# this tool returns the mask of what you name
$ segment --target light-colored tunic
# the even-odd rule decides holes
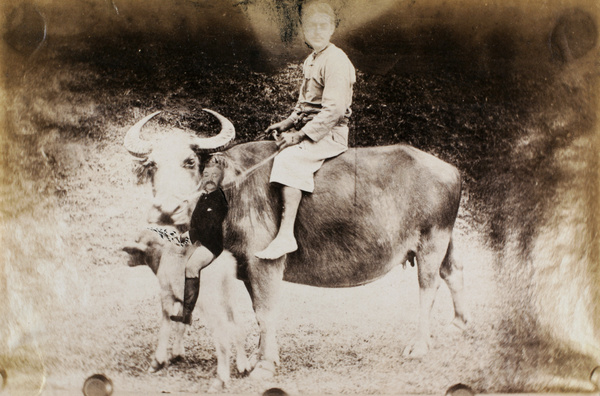
[[[298,124],[304,116],[309,120],[301,129],[308,137],[300,143],[284,149],[275,157],[270,181],[275,182],[309,192],[314,191],[314,174],[322,165],[325,159],[335,157],[348,149],[348,120],[351,114],[352,88],[356,80],[354,67],[344,52],[331,43],[318,53],[313,52],[305,61],[303,67],[304,78],[300,91],[298,102],[287,121]]]

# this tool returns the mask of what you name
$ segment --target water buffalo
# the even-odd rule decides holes
[[[235,292],[236,272],[236,262],[230,252],[224,251],[213,263],[202,271],[201,282],[200,310],[206,318],[206,323],[213,337],[217,356],[217,374],[208,391],[219,391],[226,387],[230,379],[231,344],[234,344],[236,349],[236,367],[241,374],[251,369],[244,347],[246,334],[238,323],[239,309],[233,303]],[[185,264],[181,259],[176,247],[172,247],[155,233],[145,229],[134,242],[126,245],[123,250],[129,254],[129,266],[148,265],[158,278],[161,294],[162,317],[158,343],[150,369],[151,373],[160,370],[170,362],[175,362],[183,358],[184,352],[183,338],[185,330],[185,324],[169,320],[170,315],[178,314],[182,309]],[[169,340],[172,328],[175,334],[171,353],[169,353]]]
[[[453,258],[452,234],[461,195],[461,179],[457,169],[431,155],[406,145],[380,147],[352,148],[338,157],[327,161],[315,176],[316,192],[304,197],[298,213],[295,231],[299,245],[299,250],[277,260],[270,261],[257,259],[254,252],[264,249],[273,238],[278,228],[281,200],[279,188],[268,183],[273,158],[277,151],[276,144],[270,140],[231,145],[236,135],[233,124],[220,114],[207,110],[221,121],[221,132],[215,136],[206,138],[179,132],[170,134],[163,142],[153,144],[140,137],[142,126],[158,113],[150,114],[130,128],[125,137],[125,148],[141,161],[152,182],[155,203],[150,216],[155,221],[184,228],[188,221],[202,166],[208,155],[219,155],[226,164],[224,186],[230,208],[225,224],[225,247],[232,252],[239,264],[238,275],[245,283],[250,295],[260,330],[258,361],[250,376],[257,378],[268,378],[274,374],[279,355],[276,333],[276,306],[282,280],[302,284],[323,287],[348,287],[366,284],[383,276],[396,266],[416,258],[420,291],[420,314],[418,334],[404,351],[404,355],[424,355],[429,348],[430,332],[430,314],[441,276],[449,286],[454,303],[456,325],[464,329],[469,319],[464,298],[462,265]]]

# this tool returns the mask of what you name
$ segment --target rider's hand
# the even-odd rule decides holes
[[[187,242],[187,244],[191,244],[191,242],[189,239],[189,231],[186,231],[186,232],[180,235],[179,238],[179,242],[185,245]]]
[[[301,131],[291,132],[283,133],[277,137],[276,142],[279,149],[282,150],[286,148],[297,144],[301,142],[306,137],[305,133]]]
[[[292,122],[286,119],[286,120],[273,124],[267,128],[265,132],[270,135],[271,134],[273,134],[277,140],[277,134],[283,132],[284,132],[292,128],[293,124]]]

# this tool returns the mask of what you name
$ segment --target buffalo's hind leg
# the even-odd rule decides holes
[[[407,346],[402,354],[405,356],[420,357],[425,355],[428,351],[429,347],[431,334],[430,325],[431,313],[437,291],[440,284],[440,266],[445,257],[450,239],[450,232],[446,230],[433,229],[424,235],[419,248],[416,253],[420,294],[419,327],[415,338],[412,343]]]
[[[470,321],[470,315],[466,306],[466,300],[464,294],[463,265],[455,261],[453,253],[453,243],[451,239],[445,258],[440,269],[440,275],[446,282],[451,292],[453,300],[455,313],[455,317],[452,323],[461,330],[464,330]]]

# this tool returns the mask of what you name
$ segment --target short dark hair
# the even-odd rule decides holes
[[[301,18],[301,22],[307,17],[317,13],[321,14],[325,14],[329,16],[333,25],[336,26],[337,24],[337,18],[332,6],[328,3],[321,0],[309,0],[301,5],[300,14]]]
[[[216,167],[223,171],[225,167],[224,159],[222,158],[218,155],[214,155],[210,157],[210,158],[206,163],[204,167],[204,169],[206,169],[212,167]]]

